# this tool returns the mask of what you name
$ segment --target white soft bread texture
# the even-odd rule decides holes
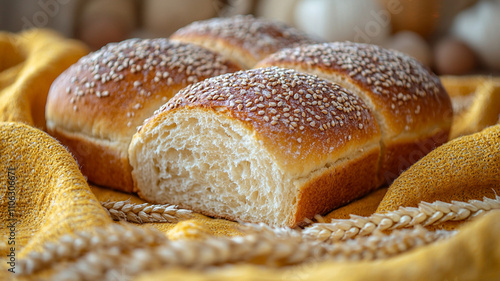
[[[156,110],[181,89],[188,85],[210,77],[239,70],[237,66],[224,59],[219,55],[208,50],[192,44],[183,43],[160,39],[132,39],[117,43],[110,44],[82,58],[59,76],[53,83],[49,92],[46,107],[47,131],[69,149],[78,162],[83,173],[92,183],[131,193],[133,187],[130,167],[128,159],[128,147],[137,127]]]
[[[207,79],[183,89],[149,118],[134,136],[129,147],[129,156],[135,189],[141,197],[151,202],[175,204],[211,216],[251,222],[263,222],[270,225],[294,227],[317,214],[327,212],[374,190],[378,186],[377,178],[380,153],[380,130],[372,113],[362,100],[340,86],[314,76],[276,67],[271,67],[227,74]]]
[[[451,101],[439,78],[415,59],[397,51],[385,49],[375,45],[347,42],[333,42],[327,43],[315,44],[280,50],[256,64],[255,68],[274,66],[294,69],[298,71],[313,74],[349,89],[352,93],[360,97],[373,112],[380,127],[382,135],[381,145],[382,151],[381,167],[379,176],[381,183],[389,183],[410,166],[436,147],[448,141],[453,115],[453,111]]]
[[[194,22],[178,30],[170,36],[170,39],[199,45],[221,54],[228,59],[239,64],[243,68],[247,69],[252,67],[256,63],[267,56],[281,49],[307,44],[312,44],[322,42],[318,39],[311,36],[293,27],[281,22],[262,18],[256,18],[250,15],[237,15],[232,17],[223,17],[204,20]]]

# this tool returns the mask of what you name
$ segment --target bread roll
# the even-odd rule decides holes
[[[273,53],[281,49],[295,46],[305,44],[319,43],[319,41],[300,31],[283,23],[254,17],[250,15],[243,16],[239,15],[234,17],[224,18],[215,18],[207,20],[194,22],[180,29],[170,36],[170,39],[193,43],[207,48],[220,53],[229,59],[240,64],[244,68],[251,68],[254,64],[268,55]]]
[[[275,226],[295,226],[319,213],[325,213],[373,190],[377,185],[378,166],[380,150],[380,131],[373,115],[364,102],[344,88],[312,75],[299,73],[293,70],[273,67],[238,72],[211,78],[183,89],[148,120],[133,137],[129,150],[129,154],[135,188],[141,197],[151,202],[175,204],[211,216],[254,222],[263,222]]]
[[[385,49],[374,45],[346,42],[333,42],[299,47],[291,49],[284,49],[259,62],[256,67],[276,66],[295,69],[302,72],[311,73],[335,83],[342,85],[361,98],[373,112],[380,127],[382,135],[382,155],[380,174],[381,183],[389,183],[403,171],[430,151],[448,140],[453,114],[450,98],[441,84],[439,78],[414,59],[399,52]]]
[[[156,110],[182,88],[209,77],[239,70],[237,66],[225,60],[219,55],[195,45],[169,41],[165,39],[153,39],[149,40],[132,39],[118,43],[110,44],[97,51],[82,58],[58,77],[50,89],[46,106],[47,130],[67,147],[76,158],[88,180],[96,184],[128,192],[132,191],[132,181],[127,151],[130,141],[138,126]]]

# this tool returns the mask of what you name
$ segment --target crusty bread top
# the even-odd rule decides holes
[[[320,43],[320,40],[316,39],[297,29],[280,22],[260,18],[256,18],[250,15],[237,15],[237,16],[226,18],[216,18],[194,22],[176,31],[170,38],[180,40],[186,40],[225,54],[235,51],[231,57],[239,62],[244,67],[249,68],[264,57],[281,49],[306,44]]]
[[[135,137],[153,128],[167,116],[178,110],[187,110],[191,108],[199,108],[215,114],[223,114],[240,122],[255,132],[255,136],[275,158],[278,165],[293,173],[301,174],[323,166],[349,151],[359,152],[371,145],[370,150],[380,142],[380,132],[372,113],[361,100],[340,86],[314,76],[289,69],[270,67],[227,74],[211,78],[185,88],[159,109],[152,117],[148,119]]]
[[[258,63],[255,67],[263,67],[272,66],[287,67],[316,74],[323,78],[334,77],[342,79],[346,83],[357,85],[371,99],[377,113],[385,116],[385,124],[378,124],[387,130],[387,136],[393,136],[405,131],[419,131],[429,127],[449,127],[453,116],[451,102],[449,97],[437,76],[416,60],[400,52],[386,49],[373,45],[348,42],[332,42],[298,47],[291,49],[285,49],[271,55]]]
[[[196,45],[170,41],[166,39],[132,39],[121,42],[109,44],[101,49],[82,58],[57,78],[50,90],[46,110],[48,129],[56,128],[71,132],[77,132],[100,139],[129,142],[138,125],[175,94],[181,88],[209,77],[239,70],[235,65],[225,60],[219,55]]]

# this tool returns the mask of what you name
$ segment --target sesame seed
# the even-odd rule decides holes
[[[240,71],[207,79],[200,83],[188,86],[180,91],[164,106],[163,110],[185,106],[192,103],[205,106],[207,102],[212,106],[233,108],[234,111],[256,112],[244,117],[245,122],[260,122],[274,126],[278,126],[291,132],[298,129],[302,131],[308,128],[315,128],[318,133],[330,130],[340,130],[333,118],[345,119],[349,123],[357,116],[371,116],[368,109],[360,99],[352,94],[348,90],[314,76],[297,72],[293,70],[271,67],[267,68]],[[291,86],[293,81],[295,84],[294,93],[290,93],[289,89],[283,85]],[[312,93],[307,100],[305,96],[309,89]],[[298,94],[299,99],[286,99]],[[265,98],[266,94],[274,92],[269,99]],[[364,118],[352,125],[357,126]],[[326,101],[319,106],[317,101]],[[342,103],[337,102],[339,96]],[[356,114],[360,111],[364,114]],[[273,89],[268,91],[269,87]]]
[[[295,48],[287,48],[273,54],[265,60],[270,63],[278,65],[282,62],[289,64],[298,62],[302,63],[307,62],[307,67],[312,70],[327,68],[334,70],[345,76],[349,76],[375,94],[383,95],[396,100],[390,105],[392,109],[402,106],[409,101],[424,98],[429,95],[435,97],[441,93],[439,78],[414,59],[400,52],[385,49],[374,45],[346,42],[332,42],[319,44],[310,44]],[[308,93],[314,96],[313,91],[309,89]],[[401,115],[408,111],[401,110]],[[307,94],[304,98],[310,98]],[[298,98],[296,94],[293,98]]]

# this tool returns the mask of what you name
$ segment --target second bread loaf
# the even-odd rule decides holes
[[[283,50],[271,55],[256,65],[256,67],[276,66],[313,74],[343,86],[362,99],[374,113],[382,133],[382,156],[380,174],[380,183],[389,183],[403,171],[430,151],[448,140],[453,114],[450,98],[441,83],[438,77],[416,60],[402,53],[373,45],[347,42],[334,42],[319,44],[309,45]]]

